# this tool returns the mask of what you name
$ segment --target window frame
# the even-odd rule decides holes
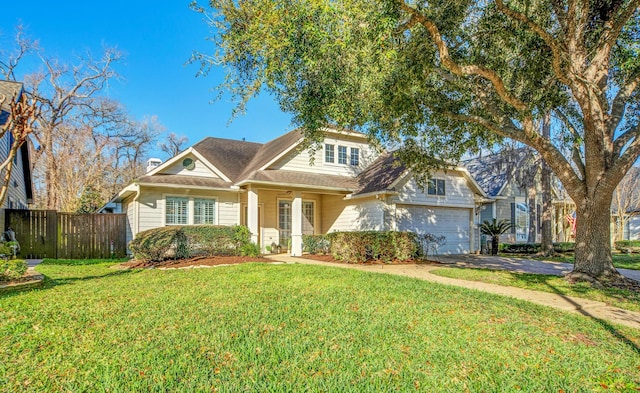
[[[342,145],[338,145],[338,164],[346,165],[348,163],[347,146]]]
[[[335,145],[333,144],[325,143],[325,163],[335,163]]]
[[[217,197],[195,196],[189,196],[174,194],[163,194],[162,198],[163,200],[163,209],[162,213],[163,221],[163,226],[176,225],[181,226],[192,225],[218,225],[219,219],[219,203]],[[187,201],[186,216],[186,223],[169,223],[167,219],[168,203],[166,202],[170,199],[181,199]],[[195,208],[196,200],[213,201],[214,205],[213,218],[214,216],[214,222],[210,224],[199,223],[195,224]]]
[[[351,166],[359,166],[360,161],[359,158],[360,154],[360,149],[357,147],[351,147],[350,150],[350,156],[349,161]]]
[[[437,178],[429,179],[427,187],[427,195],[432,196],[442,197],[446,196],[446,183],[445,179]]]
[[[193,197],[193,225],[216,225],[217,221],[217,199],[213,198],[203,198],[201,197],[197,198]],[[212,222],[196,222],[196,217],[198,217],[196,214],[197,205],[204,202],[209,203],[213,203],[212,218],[213,218]],[[204,215],[202,212],[199,216],[202,218],[204,216],[205,220],[207,215],[205,211]]]

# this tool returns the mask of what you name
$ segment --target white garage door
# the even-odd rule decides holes
[[[397,207],[397,220],[398,230],[403,231],[408,231],[422,234],[429,233],[437,236],[444,235],[447,243],[440,247],[438,251],[441,254],[457,254],[468,253],[470,249],[470,209],[456,208],[443,208],[419,206],[408,206],[406,205]]]

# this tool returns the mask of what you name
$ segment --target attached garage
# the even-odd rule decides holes
[[[403,231],[408,231],[421,234],[430,233],[438,236],[444,235],[446,239],[446,244],[439,248],[439,254],[461,254],[470,252],[470,237],[471,233],[470,226],[471,209],[407,205],[398,205],[396,211],[396,217],[398,230]]]

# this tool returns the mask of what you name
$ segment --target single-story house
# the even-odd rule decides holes
[[[376,151],[363,133],[325,128],[325,137],[320,149],[302,149],[303,136],[299,129],[289,132],[265,144],[208,137],[163,163],[152,166],[150,171],[120,191],[109,203],[119,205],[122,212],[127,214],[127,239],[131,240],[141,231],[168,225],[216,224],[221,225],[243,224],[250,229],[252,240],[264,250],[275,243],[295,256],[302,255],[302,234],[324,234],[335,231],[374,230],[394,230],[445,235],[446,243],[439,249],[440,253],[468,253],[476,251],[479,246],[474,240],[477,230],[476,205],[487,196],[463,166],[434,172],[426,189],[419,186],[410,172],[398,162],[393,153]]]

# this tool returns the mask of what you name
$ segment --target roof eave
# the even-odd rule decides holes
[[[284,186],[294,188],[302,188],[314,190],[330,191],[339,192],[347,192],[351,193],[355,190],[351,188],[324,186],[314,185],[299,183],[290,183],[271,181],[248,180],[244,180],[234,184],[239,187],[252,185],[275,186]]]

